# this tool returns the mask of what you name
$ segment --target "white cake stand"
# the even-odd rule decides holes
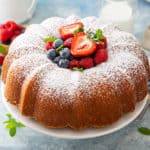
[[[136,106],[135,112],[129,113],[120,118],[118,121],[111,125],[107,127],[96,129],[90,128],[84,129],[80,131],[75,131],[71,129],[67,128],[63,129],[50,129],[43,126],[39,124],[34,120],[30,118],[22,116],[18,110],[17,107],[7,102],[7,100],[4,96],[4,85],[3,83],[1,87],[2,95],[2,100],[9,112],[18,120],[28,127],[32,128],[32,129],[37,131],[48,135],[51,136],[68,139],[83,139],[99,137],[105,135],[115,132],[126,126],[137,118],[137,117],[142,111],[146,105],[147,103],[148,96],[145,97],[143,101],[139,102]]]

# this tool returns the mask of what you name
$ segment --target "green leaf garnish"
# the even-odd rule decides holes
[[[16,128],[19,127],[20,128],[25,127],[21,122],[17,122],[12,116],[11,114],[6,114],[6,115],[8,119],[9,120],[4,121],[3,124],[5,124],[5,128],[9,130],[9,135],[12,137],[16,135]]]
[[[76,71],[78,71],[83,72],[84,70],[84,68],[79,68],[75,67],[71,70]]]
[[[45,44],[46,43],[49,42],[53,42],[58,39],[54,36],[50,36],[52,37],[48,37],[44,39]]]
[[[142,134],[150,136],[150,129],[145,127],[141,127],[137,129],[139,130],[138,131]]]
[[[101,40],[104,38],[103,31],[100,29],[97,30],[96,33],[93,33],[90,28],[86,33],[87,34],[87,38],[92,40],[97,43],[103,43]]]
[[[0,45],[0,53],[4,54],[4,56],[7,52],[7,50],[4,46]]]
[[[73,34],[76,34],[80,32],[83,32],[85,30],[81,27],[79,28],[73,32],[75,33]]]
[[[57,49],[56,47],[56,51],[61,51],[64,47],[64,45],[62,43]]]

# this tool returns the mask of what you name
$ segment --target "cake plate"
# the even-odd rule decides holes
[[[7,102],[7,100],[4,95],[4,85],[2,82],[1,86],[2,96],[2,100],[7,109],[14,117],[15,118],[21,122],[26,126],[32,128],[32,129],[50,136],[67,139],[83,139],[99,137],[105,135],[112,133],[121,129],[122,128],[123,128],[136,119],[142,111],[146,105],[147,104],[148,96],[145,97],[144,100],[138,103],[137,104],[134,112],[130,113],[127,114],[123,116],[116,122],[109,126],[101,128],[96,129],[94,128],[87,128],[80,131],[75,131],[71,129],[67,128],[61,129],[50,129],[43,126],[34,120],[28,117],[22,116],[16,106],[11,104]]]

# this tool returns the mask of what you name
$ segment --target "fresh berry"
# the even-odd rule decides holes
[[[22,33],[18,30],[14,31],[12,38],[11,36],[11,41],[13,41],[16,37],[20,35]]]
[[[17,24],[13,21],[9,21],[5,23],[4,26],[4,27],[10,31],[15,31],[17,28]]]
[[[50,49],[48,52],[47,57],[48,55],[48,58],[52,60],[55,59],[56,55],[56,50],[54,49]]]
[[[94,57],[94,60],[95,64],[99,64],[106,61],[108,58],[108,53],[106,49],[101,49],[97,51]]]
[[[64,48],[64,49],[60,51],[60,57],[63,58],[67,58],[68,59],[70,55],[70,49],[68,48]]]
[[[53,60],[54,62],[54,63],[58,64],[58,63],[61,58],[62,57],[58,56]]]
[[[69,60],[67,59],[60,59],[58,65],[60,67],[64,68],[68,68],[69,64]]]
[[[105,46],[103,42],[102,43],[98,43],[97,46],[97,50],[101,49],[105,49]]]
[[[74,58],[70,53],[69,60],[73,60]]]
[[[89,57],[85,57],[87,58],[82,58],[79,63],[81,64],[79,65],[85,69],[93,67],[94,65],[93,59]]]
[[[107,39],[105,37],[102,39],[101,40],[104,44],[104,49],[107,48]]]
[[[77,57],[88,56],[95,52],[96,48],[96,43],[91,40],[88,39],[86,34],[82,32],[77,34],[76,34],[72,42],[71,49],[71,53],[72,55]]]
[[[53,42],[53,46],[54,48],[58,48],[59,46],[63,44],[63,40],[62,39],[58,39]]]
[[[4,56],[0,56],[0,65],[2,65],[4,60]]]
[[[71,46],[73,38],[72,37],[67,39],[64,41],[64,47],[72,48],[71,47]]]
[[[77,29],[82,28],[83,28],[83,23],[79,22],[77,23],[72,24],[65,26],[61,27],[59,30],[60,36],[61,34],[62,39],[66,39],[74,36],[74,33]]]
[[[2,66],[0,66],[0,73],[1,75]]]
[[[48,50],[53,48],[53,42],[47,42],[45,46],[45,49]]]
[[[0,41],[4,42],[9,40],[13,34],[13,32],[8,30],[9,29],[1,28],[0,29]]]
[[[21,25],[17,24],[17,30],[19,30],[23,32],[25,29],[25,27]]]
[[[75,68],[73,67],[80,68],[80,65],[78,60],[74,59],[70,61],[69,66],[70,70],[71,69]]]

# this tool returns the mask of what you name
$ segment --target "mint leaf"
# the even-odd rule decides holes
[[[0,53],[5,54],[7,53],[7,51],[5,47],[1,45],[0,46]]]
[[[100,40],[104,38],[103,31],[100,29],[98,29],[95,34],[95,37],[93,37],[97,40]]]
[[[79,28],[73,32],[75,33],[73,34],[76,34],[84,31],[84,29],[80,27],[81,28]]]
[[[9,134],[12,138],[13,137],[16,135],[16,128],[14,128],[16,127],[12,128],[9,130]]]
[[[95,33],[90,30],[92,29],[90,29],[85,33],[87,34],[87,38],[94,41],[94,42],[99,43],[104,43],[101,41],[104,37],[103,33],[101,29],[98,29]]]
[[[8,119],[9,120],[4,121],[3,123],[5,124],[5,128],[9,130],[9,133],[11,137],[15,136],[16,132],[16,128],[19,127],[20,128],[25,127],[21,122],[17,122],[11,115],[12,114],[6,114],[6,115]]]
[[[57,40],[57,38],[53,36],[49,37],[48,37],[44,39],[44,41],[45,43],[50,42],[55,42],[53,41]]]
[[[138,130],[141,134],[150,136],[150,129],[145,127],[141,127],[139,128],[138,129]]]
[[[83,68],[79,68],[75,67],[71,70],[76,71],[78,71],[83,72],[85,70]]]
[[[64,47],[64,45],[62,44],[55,50],[57,51],[61,51]]]

